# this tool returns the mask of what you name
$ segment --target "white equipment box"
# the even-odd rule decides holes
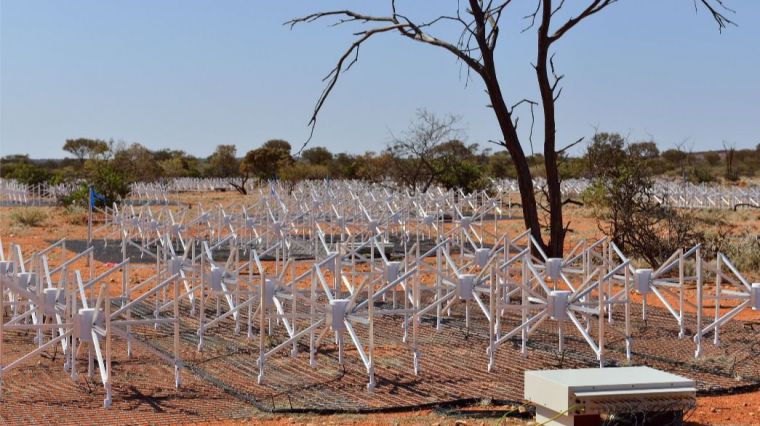
[[[693,380],[644,366],[634,367],[600,368],[530,371],[524,372],[524,398],[536,405],[536,420],[539,424],[573,426],[580,424],[604,414],[626,414],[640,412],[673,412],[686,410],[694,407],[696,402],[696,388]]]

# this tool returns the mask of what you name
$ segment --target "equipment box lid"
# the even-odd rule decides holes
[[[644,366],[633,367],[571,369],[557,370],[525,371],[524,393],[525,399],[548,408],[558,411],[566,410],[570,405],[570,399],[575,397],[577,393],[584,394],[602,393],[608,395],[618,392],[622,394],[639,393],[671,393],[696,392],[695,381],[683,377]]]

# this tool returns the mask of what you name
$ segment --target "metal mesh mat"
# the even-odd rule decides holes
[[[343,366],[338,364],[337,346],[328,337],[324,340],[317,356],[317,368],[309,367],[307,339],[303,339],[294,358],[287,349],[267,359],[265,384],[257,385],[258,330],[254,328],[254,339],[246,338],[244,325],[241,334],[235,336],[233,320],[208,330],[203,351],[197,352],[197,320],[185,320],[182,331],[182,353],[187,367],[200,378],[266,411],[285,411],[370,412],[485,399],[496,401],[518,401],[522,399],[523,372],[530,369],[598,367],[598,361],[579,333],[566,324],[564,352],[557,352],[557,329],[551,322],[544,323],[531,338],[527,357],[521,356],[518,342],[502,345],[497,352],[495,371],[487,372],[487,322],[476,314],[471,319],[470,330],[464,328],[463,310],[460,306],[445,320],[440,331],[435,330],[433,317],[423,320],[418,338],[422,369],[418,376],[413,375],[411,347],[401,342],[401,318],[385,318],[375,322],[375,358],[377,386],[372,393],[366,390],[367,374],[356,351],[347,340]],[[665,310],[649,306],[647,321],[641,320],[640,306],[632,308],[632,327],[634,342],[633,365],[647,365],[697,380],[699,392],[705,394],[732,392],[760,388],[760,324],[737,321],[730,323],[721,330],[721,346],[716,347],[707,342],[701,359],[694,359],[694,342],[689,338],[679,339],[676,323]],[[606,366],[626,366],[624,338],[612,329],[622,327],[622,316],[616,316],[606,335]],[[169,351],[171,341],[158,330],[144,336],[158,349]],[[286,339],[281,327],[275,327],[266,344],[271,348]],[[360,338],[366,342],[366,328],[356,327]],[[506,324],[517,324],[517,318],[506,318]],[[694,317],[688,319],[688,324],[694,324]],[[146,316],[152,311],[146,307]]]

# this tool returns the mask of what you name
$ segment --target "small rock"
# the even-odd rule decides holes
[[[717,408],[713,407],[710,410],[711,413],[716,413],[718,412]]]
[[[456,426],[467,426],[467,422],[462,420],[456,420],[454,424]]]

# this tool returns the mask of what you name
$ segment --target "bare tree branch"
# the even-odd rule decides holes
[[[523,33],[531,29],[535,25],[535,21],[538,14],[540,10],[542,2],[542,0],[537,0],[536,9],[531,13],[522,18],[526,20],[530,19],[530,23],[520,31],[523,32]]]
[[[699,0],[708,10],[711,14],[713,18],[719,26],[719,32],[722,32],[723,29],[727,28],[727,25],[737,26],[737,24],[728,18],[718,10],[720,8],[727,12],[731,13],[735,13],[735,11],[724,4],[724,0],[715,0],[717,7],[711,4],[711,0]],[[697,7],[697,0],[694,0],[695,10]]]
[[[566,151],[576,145],[582,142],[582,141],[586,138],[582,137],[568,145],[561,149],[556,152],[559,154],[563,153]]]
[[[601,11],[608,6],[616,2],[618,0],[594,0],[576,17],[571,18],[549,37],[549,42],[550,44],[561,38],[564,34],[586,18]]]
[[[313,13],[300,18],[293,19],[284,23],[292,29],[297,24],[314,22],[323,18],[338,17],[338,21],[330,26],[335,26],[350,22],[369,23],[381,23],[388,24],[353,33],[358,37],[344,52],[333,69],[322,80],[327,82],[316,103],[309,121],[310,132],[308,138],[295,155],[299,155],[312,139],[319,113],[335,86],[342,72],[348,71],[358,60],[358,56],[361,45],[375,35],[382,33],[397,31],[401,35],[412,40],[442,48],[453,54],[471,69],[480,75],[483,71],[483,67],[479,60],[473,58],[470,54],[478,50],[469,46],[469,42],[461,38],[459,43],[455,45],[426,33],[423,29],[431,26],[440,21],[449,20],[459,22],[464,26],[463,34],[474,35],[469,24],[458,16],[454,17],[443,15],[428,22],[417,24],[408,18],[400,14],[396,10],[395,2],[392,3],[393,16],[375,16],[358,13],[350,10],[342,10]]]
[[[403,24],[395,24],[386,26],[375,28],[363,32],[359,38],[352,43],[339,59],[336,65],[322,80],[328,82],[317,101],[311,117],[309,121],[310,133],[308,137],[296,154],[297,157],[308,144],[313,136],[318,115],[322,108],[326,100],[332,91],[339,78],[341,72],[346,71],[357,61],[360,46],[374,35],[398,29]],[[344,62],[354,53],[354,57],[344,69]],[[303,22],[311,22],[307,20]]]
[[[518,102],[513,105],[510,109],[511,112],[514,112],[515,108],[516,108],[522,104],[527,103],[530,108],[531,120],[531,124],[529,134],[529,142],[531,149],[531,155],[535,155],[534,147],[533,142],[533,135],[534,131],[535,119],[534,107],[539,105],[537,102],[524,98]],[[515,130],[518,127],[519,117],[516,117],[514,124]]]

